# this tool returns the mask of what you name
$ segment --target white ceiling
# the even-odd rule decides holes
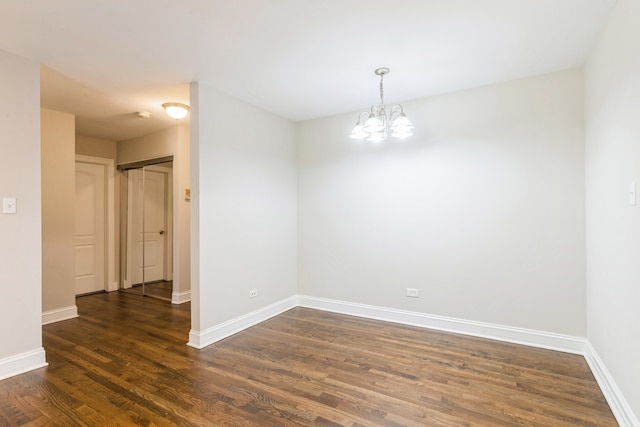
[[[588,55],[615,0],[178,0],[0,0],[0,50],[30,58],[46,65],[42,74],[42,106],[76,114],[77,133],[121,141],[175,124],[163,115],[160,104],[169,101],[189,102],[188,81],[204,81],[240,99],[296,122],[365,108],[378,101],[378,79],[372,71],[381,65],[392,68],[385,80],[385,101],[390,103],[551,72],[581,65]],[[153,118],[146,120],[135,117],[137,111],[151,111]]]

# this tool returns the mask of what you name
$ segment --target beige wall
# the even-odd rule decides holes
[[[117,142],[115,141],[78,135],[76,135],[75,150],[76,154],[110,159],[117,160]]]
[[[0,214],[0,270],[2,274],[0,282],[0,379],[41,366],[44,362],[44,352],[41,339],[41,309],[42,281],[40,135],[39,64],[0,51],[0,68],[2,75],[0,82],[0,91],[3,101],[0,105],[0,127],[2,134],[0,141],[0,197],[15,197],[17,201],[17,214]]]
[[[190,189],[190,135],[188,126],[179,126],[178,145],[174,153],[174,217],[177,225],[174,229],[174,237],[178,250],[178,254],[174,254],[174,279],[178,277],[177,286],[173,289],[177,292],[182,293],[189,292],[191,288],[190,247],[190,201],[185,200],[185,193],[186,189]]]
[[[41,117],[42,229],[43,295],[43,314],[50,311],[75,307],[75,257],[74,253],[75,181],[75,115],[49,110],[41,109]]]
[[[175,154],[179,139],[180,127],[173,127],[161,131],[135,138],[117,142],[117,164],[124,164],[158,158]],[[178,165],[174,164],[174,168]]]
[[[173,164],[173,219],[173,257],[174,301],[189,299],[191,286],[190,269],[190,201],[185,200],[185,192],[190,186],[190,157],[189,150],[190,138],[188,125],[182,125],[140,137],[118,142],[117,149],[117,164],[125,164],[173,155],[174,159]]]

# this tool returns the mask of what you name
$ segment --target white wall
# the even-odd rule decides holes
[[[416,135],[403,142],[390,141],[377,145],[348,138],[356,113],[306,122],[299,125],[299,293],[306,295],[585,337],[585,311],[584,179],[582,74],[578,69],[559,73],[404,103],[405,111],[416,127]],[[405,291],[408,287],[420,289],[420,299],[406,298]]]
[[[230,320],[296,295],[296,170],[294,146],[294,125],[288,121],[224,95],[203,83],[193,83],[191,87],[192,193],[192,283],[194,294],[192,305],[192,332],[199,334]],[[258,297],[249,300],[249,289],[258,289]]]
[[[0,105],[0,127],[2,134],[0,145],[0,197],[17,197],[17,214],[0,214],[0,270],[2,274],[0,286],[0,378],[43,365],[44,359],[41,338],[41,312],[42,278],[40,150],[40,117],[39,64],[0,52],[0,67],[2,74],[0,81],[0,91],[3,101]]]
[[[640,2],[636,0],[619,0],[587,65],[585,75],[586,101],[586,155],[587,259],[587,311],[588,337],[593,347],[604,363],[634,412],[637,418],[640,414],[640,206],[630,206],[628,191],[631,182],[637,182],[640,191],[640,26]]]

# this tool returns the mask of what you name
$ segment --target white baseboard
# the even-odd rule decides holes
[[[172,295],[172,301],[171,299],[172,304],[180,304],[188,302],[192,301],[191,300],[191,291],[189,290],[190,291],[180,292],[173,292]]]
[[[46,361],[44,348],[39,348],[39,349],[23,353],[0,360],[0,380],[2,380],[17,375],[36,369],[44,367],[48,365]]]
[[[223,339],[286,311],[296,307],[297,297],[293,296],[257,310],[202,331],[191,330],[189,334],[189,340],[188,345],[197,349],[201,349]]]
[[[622,393],[616,384],[613,378],[589,341],[587,342],[584,356],[614,415],[616,419],[621,427],[635,427],[640,426],[640,422],[627,402]]]
[[[584,338],[507,326],[426,314],[415,312],[328,299],[298,295],[298,306],[391,322],[456,333],[547,349],[583,355],[585,350],[586,339]]]
[[[52,323],[70,319],[78,317],[78,313],[77,306],[73,305],[74,306],[70,306],[58,309],[47,311],[42,313],[42,325],[46,325]]]

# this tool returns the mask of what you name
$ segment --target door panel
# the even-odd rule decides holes
[[[131,227],[130,241],[134,249],[131,254],[131,267],[129,271],[132,284],[165,280],[165,271],[166,205],[167,173],[146,170],[129,170],[130,188],[130,195],[129,202],[130,210],[129,219]]]
[[[106,194],[105,185],[106,170],[104,165],[76,162],[75,185],[75,287],[76,295],[105,290],[105,198]]]
[[[166,173],[156,172],[147,169],[145,172],[144,227],[145,281],[149,282],[161,280],[165,279],[164,274],[164,270],[165,259],[164,252],[165,248],[166,212]]]

